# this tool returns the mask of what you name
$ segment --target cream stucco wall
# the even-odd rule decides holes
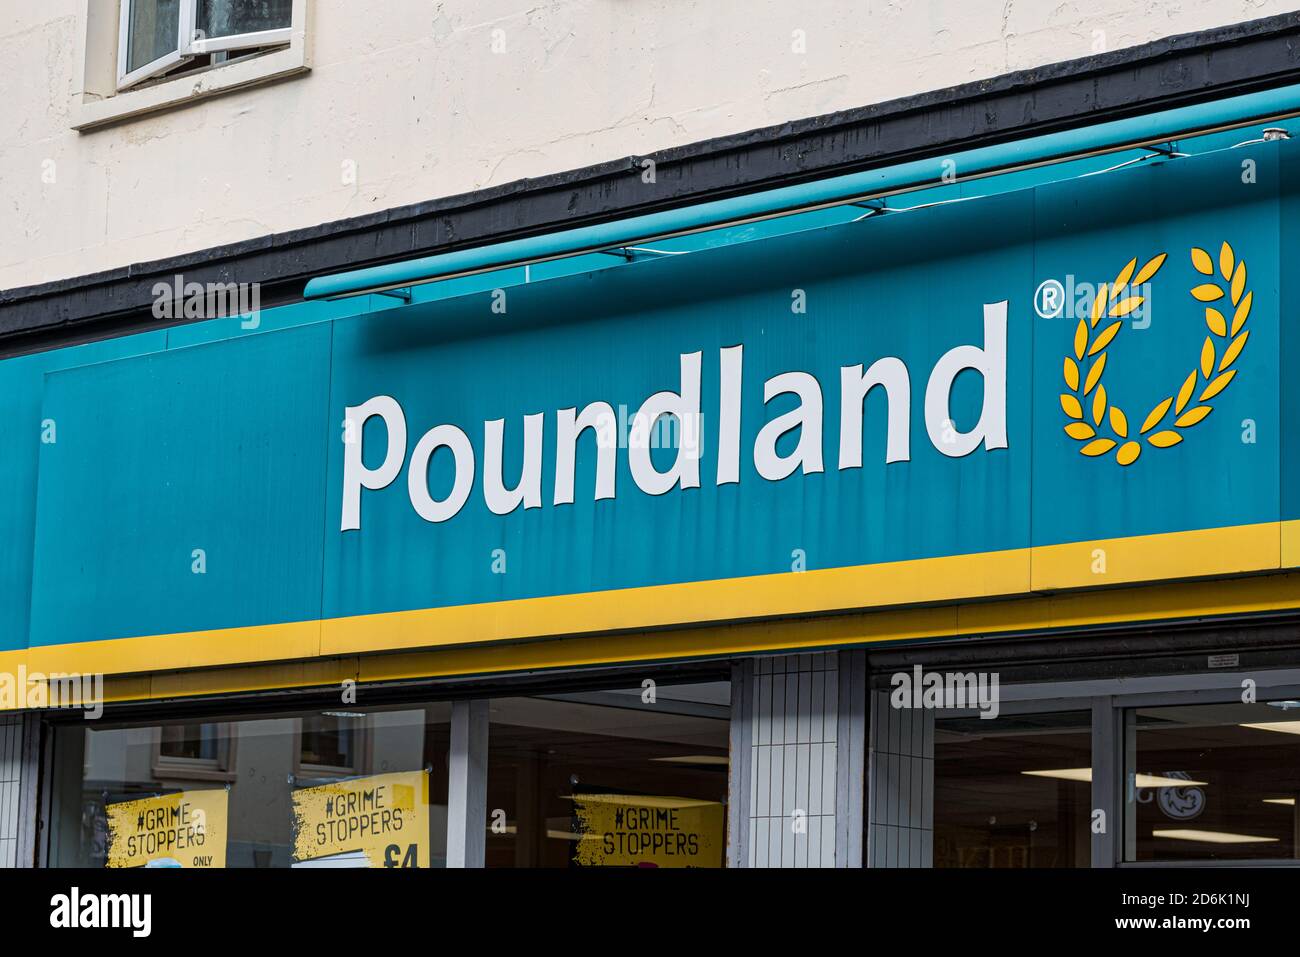
[[[68,277],[392,207],[897,97],[1192,31],[1289,11],[1296,4],[1271,0],[636,0],[310,0],[310,73],[86,132],[73,130],[82,80],[86,6],[117,0],[2,0],[0,15],[0,289]],[[355,183],[345,177],[345,163],[355,164]]]

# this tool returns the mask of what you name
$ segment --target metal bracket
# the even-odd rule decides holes
[[[882,213],[888,211],[887,202],[884,198],[856,202],[849,205],[868,210],[868,215]]]
[[[1183,155],[1177,149],[1177,144],[1171,140],[1167,142],[1159,144],[1152,144],[1141,147],[1152,153],[1171,158]]]
[[[646,259],[681,255],[685,255],[687,251],[677,251],[663,250],[646,247],[630,246],[623,246],[599,251],[603,254],[617,256],[624,259],[628,262],[632,262]]]
[[[854,222],[858,222],[867,218],[884,214],[889,211],[886,199],[881,198],[855,202],[847,205],[867,210],[864,214],[853,220]]]

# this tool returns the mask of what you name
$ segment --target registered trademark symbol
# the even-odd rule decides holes
[[[1064,307],[1064,288],[1060,282],[1054,279],[1049,279],[1040,284],[1035,294],[1035,309],[1040,318],[1054,318],[1061,315]]]

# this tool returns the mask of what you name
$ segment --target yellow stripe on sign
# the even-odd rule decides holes
[[[1032,591],[1052,591],[1159,580],[1171,580],[1239,574],[1281,567],[1282,522],[1181,532],[1129,538],[1115,538],[1032,548]]]
[[[47,673],[68,672],[115,674],[162,670],[172,670],[313,657],[319,655],[321,621],[309,621],[160,635],[121,638],[31,647],[25,651],[27,670]]]
[[[816,618],[744,623],[674,630],[486,644],[392,654],[376,654],[302,663],[314,667],[305,672],[281,665],[209,669],[181,674],[160,674],[107,679],[105,700],[115,702],[193,695],[242,693],[283,688],[338,686],[338,674],[362,682],[493,674],[786,651],[803,652],[921,639],[1057,631],[1161,620],[1203,619],[1300,608],[1300,572],[1228,580],[1133,587],[935,608],[918,608]],[[320,682],[298,679],[313,673],[337,676]]]
[[[113,682],[124,700],[335,684],[344,679],[374,680],[726,655],[769,650],[796,650],[909,639],[1080,627],[1096,624],[1243,613],[1300,606],[1300,580],[1290,574],[1183,586],[1169,581],[1274,571],[1300,565],[1300,521],[1094,541],[997,552],[771,575],[187,633],[110,639],[0,652],[0,671],[72,672],[144,676],[149,688]],[[796,622],[782,620],[830,612],[858,612]],[[0,701],[0,711],[23,706]]]
[[[1295,568],[1300,567],[1300,521],[1281,522],[1281,564],[1283,568]]]
[[[320,653],[327,655],[557,636],[585,632],[607,632],[791,615],[805,615],[860,608],[977,599],[1029,592],[1031,552],[1025,549],[990,553],[692,583],[677,584],[334,619],[323,622]]]

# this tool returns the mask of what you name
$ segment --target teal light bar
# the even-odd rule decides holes
[[[955,169],[958,179],[967,180],[1043,165],[1156,144],[1191,135],[1198,135],[1300,115],[1300,84],[1283,87],[1015,141],[670,210],[315,278],[307,283],[304,294],[306,299],[330,299],[371,293],[660,240],[686,234],[938,186],[945,169]]]

